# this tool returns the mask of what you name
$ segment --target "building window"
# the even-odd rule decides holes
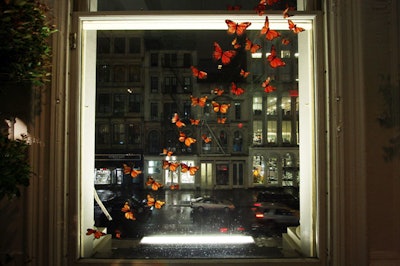
[[[159,63],[158,61],[159,55],[158,57],[158,53],[151,53],[150,56],[150,66],[155,67],[157,67]]]
[[[111,94],[107,93],[99,93],[97,96],[97,100],[96,109],[97,113],[106,114],[111,114],[112,109],[111,106]]]
[[[99,64],[97,68],[96,76],[97,82],[101,83],[105,82],[109,82],[110,80],[111,69],[110,65],[106,64]]]
[[[165,77],[164,80],[164,92],[169,93],[177,93],[177,81],[176,77]]]
[[[126,144],[126,141],[125,136],[126,138],[125,129],[125,125],[122,123],[118,123],[120,124],[113,124],[112,144],[115,144],[122,145]]]
[[[113,109],[113,114],[116,115],[121,115],[125,113],[125,103],[126,95],[124,94],[114,94]]]
[[[229,185],[229,164],[225,163],[217,163],[216,166],[216,184],[218,185],[225,186]]]
[[[262,113],[262,97],[253,97],[253,111],[254,115],[261,115]]]
[[[97,124],[96,127],[96,144],[101,145],[106,145],[110,144],[110,133],[109,124]]]
[[[177,66],[177,54],[175,53],[167,53],[165,54],[164,55],[164,67],[173,67]]]
[[[189,53],[184,53],[183,58],[183,67],[187,68],[191,66],[193,64],[192,61],[192,55]]]
[[[123,37],[116,37],[118,38],[114,38],[114,53],[117,54],[125,54],[125,38]]]
[[[241,103],[239,102],[235,102],[234,104],[234,108],[235,120],[241,120]]]
[[[154,154],[159,154],[160,152],[160,148],[161,144],[160,139],[160,134],[158,131],[154,130],[150,132],[148,137],[149,149],[149,153]],[[152,172],[156,171],[160,171],[160,169],[156,170],[152,170]]]
[[[97,50],[98,54],[109,54],[110,52],[110,43],[111,41],[109,37],[99,37],[97,43]]]
[[[137,65],[130,65],[129,68],[129,82],[140,82],[141,80],[141,67]]]
[[[275,120],[268,120],[267,123],[267,138],[268,144],[277,144],[277,121]]]
[[[150,106],[150,119],[153,120],[158,120],[159,116],[158,105],[158,103],[151,103]]]
[[[128,144],[135,145],[140,144],[141,142],[141,134],[140,125],[138,124],[129,123],[127,126],[127,130],[128,130],[127,134]]]
[[[129,38],[129,53],[134,54],[140,54],[141,52],[141,39],[136,37],[133,37]]]
[[[129,96],[128,112],[131,113],[139,113],[141,112],[141,108],[142,96],[139,94],[128,94]]]
[[[113,67],[113,81],[116,82],[125,82],[126,80],[126,66],[122,65],[117,65]]]
[[[253,183],[257,185],[261,185],[264,184],[265,174],[265,165],[264,156],[260,155],[257,155],[253,156],[253,170],[252,168]]]
[[[270,185],[278,185],[278,158],[276,155],[272,155],[267,158],[267,183]]]
[[[158,93],[159,87],[159,80],[157,76],[151,76],[150,81],[151,93]]]
[[[242,150],[243,140],[242,135],[240,131],[235,131],[233,135],[233,151],[236,152],[241,152]]]
[[[183,77],[183,93],[192,93],[192,78],[190,77]]]
[[[256,145],[261,145],[263,141],[263,132],[262,121],[253,121],[253,144]]]

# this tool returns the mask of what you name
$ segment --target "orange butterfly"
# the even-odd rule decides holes
[[[234,39],[233,39],[232,43],[231,43],[234,49],[237,49],[241,47],[241,43],[240,45],[237,41],[237,38],[236,38]]]
[[[231,91],[234,95],[238,96],[243,94],[245,92],[244,89],[237,87],[237,86],[233,81],[231,84]]]
[[[297,27],[292,20],[288,20],[289,28],[292,31],[297,34],[298,33],[303,32],[301,31],[305,31],[305,29],[300,27]]]
[[[170,157],[168,156],[172,156],[173,152],[174,151],[167,150],[169,149],[164,148],[162,154],[160,155],[164,155]]]
[[[182,122],[179,118],[179,115],[176,113],[175,113],[172,118],[171,121],[172,123],[176,123],[174,124],[179,128],[186,126],[186,124]]]
[[[268,55],[267,59],[270,63],[270,66],[273,68],[281,67],[286,65],[284,61],[277,57],[276,53],[276,49],[274,45],[272,45],[271,48],[270,55]]]
[[[236,32],[236,35],[240,36],[244,34],[246,30],[251,24],[251,22],[247,22],[239,23],[233,22],[232,20],[226,19],[225,21],[228,27],[228,28],[227,32],[230,34],[235,34]]]
[[[200,119],[194,119],[190,118],[191,125],[199,125],[200,123]]]
[[[234,50],[223,51],[219,44],[216,42],[214,42],[214,47],[213,58],[216,60],[221,60],[222,64],[226,65],[230,63],[232,58],[235,56],[237,52]]]
[[[264,91],[267,93],[269,93],[274,91],[277,89],[274,86],[270,85],[270,82],[271,80],[269,76],[262,84],[262,87],[264,87]]]
[[[153,206],[157,209],[161,209],[161,207],[166,203],[163,201],[159,200],[155,200],[155,198],[148,194],[147,197],[147,205],[149,206]]]
[[[204,142],[207,143],[209,143],[213,140],[206,135],[207,134],[202,134],[202,136],[201,136]]]
[[[223,113],[227,113],[228,110],[230,106],[230,104],[219,104],[218,102],[212,101],[213,108],[214,112],[219,113],[217,112]]]
[[[286,38],[282,38],[281,43],[284,45],[288,45],[290,42],[290,40]]]
[[[150,176],[148,176],[146,183],[146,185],[151,187],[152,189],[152,190],[156,191],[163,186],[162,185],[162,184],[156,181]]]
[[[269,21],[268,16],[266,16],[264,25],[261,30],[260,34],[263,35],[265,34],[266,39],[270,40],[270,41],[280,36],[280,33],[274,30],[271,30],[269,27]]]
[[[193,76],[198,78],[199,79],[206,79],[207,77],[207,73],[203,71],[201,71],[195,67],[193,66],[191,66],[191,68]]]
[[[90,235],[93,234],[95,239],[98,239],[103,236],[106,235],[106,234],[100,231],[93,229],[87,229],[86,235]]]
[[[188,147],[192,146],[190,145],[196,142],[196,139],[189,137],[187,137],[185,133],[181,132],[180,131],[179,140],[179,141],[184,143],[184,144]]]
[[[143,172],[139,170],[136,170],[126,164],[123,164],[123,169],[124,167],[123,173],[126,174],[130,174],[131,176],[131,177],[135,178],[140,174]]]
[[[125,218],[128,219],[132,220],[136,220],[136,218],[131,210],[129,203],[130,202],[125,202],[124,206],[122,207],[121,211],[125,213]]]
[[[179,190],[179,184],[171,184],[170,187],[171,190]]]
[[[227,117],[218,117],[217,119],[217,123],[221,124],[225,124],[226,123]]]
[[[197,106],[197,105],[201,107],[204,107],[208,97],[206,96],[199,98],[191,96],[190,97],[192,102],[192,106]]]
[[[290,10],[290,7],[287,7],[283,12],[283,18],[287,18],[293,16],[287,12]]]
[[[167,161],[168,160],[163,160],[163,162],[162,160],[163,164],[162,168],[165,169],[169,169],[169,170],[174,172],[178,169],[176,168],[179,167],[179,163],[175,163]]]
[[[213,88],[215,89],[211,92],[214,94],[220,96],[224,93],[224,90],[217,88]]]
[[[240,74],[243,78],[247,78],[250,73],[251,72],[246,72],[246,71],[242,69],[240,70]]]
[[[266,2],[262,0],[261,0],[258,5],[254,7],[254,9],[259,16],[263,15],[265,13],[266,7]]]
[[[183,163],[181,163],[181,172],[184,173],[189,172],[190,175],[195,175],[195,173],[199,170],[199,166],[189,166]]]
[[[245,46],[245,50],[247,50],[251,52],[252,53],[254,53],[258,51],[261,47],[261,45],[257,44],[254,43],[247,38],[246,37]]]

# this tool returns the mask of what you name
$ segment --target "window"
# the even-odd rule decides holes
[[[153,120],[158,120],[159,118],[158,107],[158,103],[151,103],[150,106],[150,119]]]
[[[110,52],[110,38],[104,37],[98,39],[97,45],[97,49],[99,54],[109,54]]]
[[[158,93],[159,89],[159,80],[157,76],[151,76],[150,81],[151,92],[154,93]]]
[[[150,56],[150,64],[153,68],[154,67],[158,66],[158,53],[151,53]]]
[[[125,38],[123,37],[118,37],[114,39],[114,53],[117,54],[124,54],[125,52]]]
[[[130,65],[129,68],[129,82],[140,82],[141,80],[141,67],[137,65]]]
[[[180,172],[171,171],[167,172],[162,170],[156,180],[165,184],[179,182],[185,184],[198,195],[202,195],[203,189],[222,197],[230,198],[239,197],[233,187],[252,188],[262,182],[267,186],[278,186],[282,184],[284,174],[281,166],[283,155],[279,153],[274,154],[264,144],[269,137],[268,113],[277,116],[283,116],[280,111],[281,105],[275,103],[276,108],[262,108],[266,104],[265,99],[277,95],[257,96],[262,94],[258,94],[252,103],[253,97],[239,99],[244,101],[241,105],[243,115],[258,109],[262,113],[253,115],[258,116],[256,120],[242,121],[247,124],[242,129],[229,120],[227,124],[218,124],[213,118],[218,117],[210,107],[210,103],[214,98],[208,99],[205,109],[191,106],[191,114],[202,118],[207,123],[204,127],[217,127],[215,138],[221,140],[219,133],[223,131],[232,138],[227,138],[227,143],[232,143],[234,154],[225,154],[206,156],[196,153],[196,147],[200,148],[202,144],[195,127],[188,127],[183,130],[185,134],[197,138],[197,145],[188,147],[177,139],[177,129],[169,123],[161,124],[160,129],[163,147],[173,150],[177,162],[192,162],[200,167],[198,176],[182,176]],[[313,39],[314,16],[302,16],[296,14],[300,25],[306,28],[306,32],[294,36],[292,41],[299,45],[299,89],[299,118],[298,123],[301,147],[299,152],[302,159],[299,163],[298,173],[292,171],[284,177],[299,180],[303,190],[301,196],[305,196],[301,211],[302,226],[299,230],[302,256],[309,257],[315,257],[316,253],[314,247],[318,246],[318,233],[315,226],[318,211],[313,204],[316,200],[314,192],[312,188],[315,183],[315,149],[314,134],[306,134],[315,131],[314,118],[314,96]],[[88,74],[82,81],[80,114],[81,128],[79,129],[82,147],[78,147],[80,153],[78,157],[80,170],[78,175],[80,194],[78,219],[80,227],[78,231],[80,258],[96,258],[93,247],[95,242],[92,238],[85,235],[87,228],[93,227],[94,214],[93,195],[94,173],[94,152],[95,148],[93,137],[95,133],[95,109],[96,90],[95,70],[96,62],[91,62],[96,59],[95,53],[90,49],[91,45],[95,45],[95,32],[108,24],[106,18],[102,18],[102,26],[98,26],[94,23],[86,23],[84,18],[82,22],[82,53],[83,59],[82,71]],[[137,117],[125,117],[125,106],[132,111],[131,103],[140,101],[129,99],[126,93],[119,93],[118,87],[114,92],[113,111],[116,121],[111,123],[112,143],[116,149],[123,145],[138,144],[142,142],[141,136],[147,136],[147,130],[155,125],[154,121],[143,126],[134,119]],[[154,211],[167,219],[168,223],[160,224],[157,233],[176,232],[197,229],[209,232],[223,220],[238,220],[236,219],[223,219],[216,214],[212,224],[200,223],[208,228],[196,226],[196,221],[190,220],[190,216],[184,216],[191,211],[171,211],[173,204],[167,201],[165,208]],[[166,93],[159,102],[163,108],[164,118],[169,122],[173,113],[183,109],[183,103],[188,100],[179,96],[176,87],[183,82],[177,72],[182,69],[175,68],[165,70],[161,76]],[[228,77],[233,68],[226,66],[219,68],[216,62],[209,61],[209,65],[200,65],[203,60],[200,50],[192,59],[197,66],[208,71],[209,81],[197,81],[193,85],[193,95],[197,97],[203,95],[213,89],[215,83],[222,77]],[[222,20],[223,27],[212,24],[207,24],[207,19],[202,15],[195,15],[191,16],[191,23],[201,23],[202,29],[207,28],[211,31],[203,30],[199,31],[191,29],[189,33],[191,37],[197,34],[203,39],[206,34],[214,37],[222,35],[221,39],[211,38],[212,42],[218,40],[225,50],[231,48],[232,37],[226,34],[225,15],[215,15],[215,18]],[[141,24],[141,30],[151,35],[160,29],[148,29],[144,26],[152,25],[148,20],[147,14],[133,16],[138,19],[132,23],[128,16],[124,22],[124,28],[131,27],[133,31],[139,32],[134,28]],[[254,155],[247,155],[247,149],[259,156],[263,156],[264,168],[262,178],[255,179],[253,166],[257,165],[262,173],[262,166],[253,163]],[[241,21],[252,20],[252,26],[258,27],[264,25],[264,18],[253,15],[249,16],[239,13],[237,19]],[[287,31],[287,21],[282,19],[280,15],[272,15],[270,26],[283,31]],[[253,60],[258,60],[250,54],[243,50],[237,60],[241,58],[246,61],[241,64],[251,70]],[[177,59],[173,54],[166,53],[163,57],[163,65],[177,65]],[[260,87],[259,81],[265,80],[265,73],[261,72],[264,76],[249,82],[249,91]],[[144,190],[144,200],[147,193],[161,201],[166,199],[161,192]],[[279,76],[280,69],[271,69],[259,60],[256,64],[269,70],[268,74]],[[137,164],[133,168],[142,170],[146,176],[148,171],[156,173],[155,169]],[[188,209],[192,198],[186,195],[178,201]],[[237,254],[238,250],[234,249],[232,256],[246,258],[252,254]],[[249,35],[253,38],[259,37],[259,30],[249,30]],[[185,223],[177,224],[170,220],[170,216],[179,219],[185,219]],[[176,33],[169,22],[169,31],[162,31],[163,34]],[[106,239],[115,240],[115,232],[109,232]],[[145,181],[136,183],[144,189],[148,189]],[[144,153],[148,146],[139,146],[139,153]],[[266,52],[271,48],[270,43],[264,41]],[[166,186],[163,191],[171,197],[172,193]],[[180,250],[171,256],[175,258],[183,254]],[[276,83],[277,93],[282,89],[281,84]],[[179,32],[179,37],[184,39],[186,32]],[[275,135],[279,136],[279,125],[277,123]],[[261,247],[260,254],[264,255],[267,249]],[[278,56],[282,48],[277,41]],[[154,154],[146,162],[155,161]],[[148,82],[149,73],[142,74]],[[203,53],[207,55],[209,60],[210,53],[204,49]],[[142,98],[140,102],[149,102],[147,98]],[[156,215],[152,215],[153,222],[157,222]],[[180,27],[189,23],[176,23]],[[173,16],[171,23],[180,16]],[[184,42],[177,42],[173,45],[179,45]],[[135,254],[130,256],[140,256],[144,254]],[[260,57],[265,59],[264,52]],[[123,251],[117,248],[117,253]],[[156,72],[155,67],[150,70]],[[118,27],[118,22],[113,26]],[[195,188],[200,188],[196,193]],[[121,260],[122,256],[116,255]],[[143,71],[149,70],[143,67]],[[235,102],[230,99],[230,103]],[[145,58],[146,62],[150,59]],[[217,254],[212,256],[221,256]]]
[[[235,120],[241,120],[241,103],[239,102],[235,102],[234,104]]]
[[[140,113],[141,111],[141,98],[142,98],[140,94],[128,94],[129,96],[129,101],[128,112],[133,113]]]
[[[192,55],[189,53],[184,53],[183,56],[183,67],[190,67],[192,64]]]
[[[96,109],[98,113],[108,114],[111,113],[111,94],[105,93],[99,93],[97,97],[97,100]]]
[[[141,39],[136,37],[133,37],[129,38],[129,53],[134,54],[140,54],[141,52]]]

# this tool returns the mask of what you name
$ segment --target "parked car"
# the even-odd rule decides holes
[[[190,204],[190,205],[193,209],[199,212],[203,212],[206,210],[214,210],[218,211],[218,210],[222,211],[227,212],[234,210],[235,208],[234,204],[230,201],[226,200],[221,200],[209,197],[198,197],[200,198],[193,199]]]
[[[299,199],[291,194],[287,193],[283,191],[271,191],[267,191],[259,192],[257,196],[256,203],[254,203],[255,208],[256,207],[260,206],[260,203],[279,203],[284,204],[289,207],[294,209],[299,210]]]
[[[289,226],[295,226],[299,225],[299,211],[291,208],[283,204],[275,203],[262,203],[255,209],[254,213],[255,221],[252,225],[252,230],[255,231],[262,232],[269,231],[274,229],[281,228]]]

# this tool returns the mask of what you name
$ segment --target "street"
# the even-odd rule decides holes
[[[165,201],[165,205],[160,209],[154,209],[135,214],[137,220],[127,220],[121,211],[122,201],[115,201],[115,205],[110,209],[113,220],[99,222],[107,226],[108,232],[113,234],[113,251],[112,257],[137,258],[168,258],[219,257],[223,258],[230,257],[282,257],[281,248],[282,232],[285,232],[285,228],[276,228],[267,231],[259,232],[252,230],[252,224],[255,220],[252,206],[255,192],[251,190],[240,189],[233,192],[232,190],[226,191],[222,190],[214,191],[198,191],[162,190],[157,192],[147,191],[156,197]],[[192,199],[205,195],[223,199],[229,199],[234,203],[235,209],[228,212],[217,210],[208,210],[201,213],[192,209],[190,203]],[[145,237],[161,236],[171,235],[185,237],[190,240],[198,236],[211,236],[216,237],[207,244],[190,243],[180,244],[168,243],[144,244],[140,241]],[[212,244],[215,240],[223,236],[241,236],[251,238],[251,243],[244,244],[227,242],[223,245]],[[143,193],[139,196],[137,195],[133,197],[143,197]],[[228,237],[228,241],[234,238]],[[176,252],[178,246],[180,252]]]

